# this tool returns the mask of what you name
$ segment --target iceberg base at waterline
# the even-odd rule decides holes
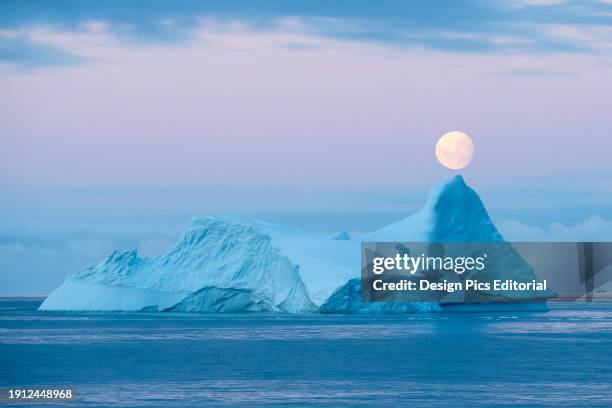
[[[174,306],[190,294],[186,292],[174,292],[137,288],[120,285],[108,285],[84,280],[73,277],[69,277],[60,287],[50,294],[40,307],[40,310],[49,311],[140,311],[144,310],[151,311],[159,311]]]
[[[324,304],[320,308],[320,312],[324,314],[397,314],[421,312],[430,312],[441,311],[438,303],[434,302],[364,302],[361,297],[361,279],[354,278],[336,290]]]

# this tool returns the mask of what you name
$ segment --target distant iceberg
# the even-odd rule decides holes
[[[71,276],[42,303],[40,310],[105,311],[253,312],[311,313],[320,310],[325,313],[401,313],[441,310],[437,302],[393,303],[363,303],[359,294],[360,242],[502,242],[503,238],[493,224],[477,193],[466,185],[462,177],[457,176],[433,188],[423,209],[412,216],[355,239],[345,231],[324,238],[304,231],[260,221],[244,221],[227,218],[194,218],[176,244],[164,255],[142,258],[135,251],[115,252],[98,265]],[[513,260],[515,278],[529,280],[537,278],[528,264],[517,254],[508,254]],[[519,301],[542,301],[555,294],[528,294]],[[505,294],[491,293],[482,296],[504,299]]]

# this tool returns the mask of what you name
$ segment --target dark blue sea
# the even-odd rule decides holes
[[[231,315],[144,313],[52,313],[35,311],[42,299],[6,299],[0,299],[0,388],[73,388],[76,398],[65,406],[150,406],[169,407],[192,406],[412,406],[417,407],[440,406],[612,406],[612,304],[552,303],[549,311],[542,313],[511,312],[415,314],[395,316],[281,315]],[[21,402],[10,406],[45,406],[40,402],[30,404]]]

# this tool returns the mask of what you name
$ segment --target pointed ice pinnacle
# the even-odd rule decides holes
[[[329,238],[329,239],[334,240],[349,240],[351,239],[350,234],[348,231],[344,230],[332,234]]]
[[[375,242],[463,242],[476,241],[487,242],[504,241],[502,237],[493,224],[478,194],[466,184],[462,176],[458,175],[433,187],[424,207],[413,215],[362,237],[362,241]]]

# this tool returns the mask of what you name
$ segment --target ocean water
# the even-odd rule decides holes
[[[73,389],[77,397],[65,406],[238,406],[245,407],[268,406],[500,406],[511,405],[612,407],[612,304],[552,303],[550,311],[543,313],[510,312],[417,314],[394,316],[332,316],[169,314],[161,313],[53,313],[35,311],[42,299],[0,299],[0,388],[52,387]],[[7,406],[45,406],[42,402],[11,404]]]

